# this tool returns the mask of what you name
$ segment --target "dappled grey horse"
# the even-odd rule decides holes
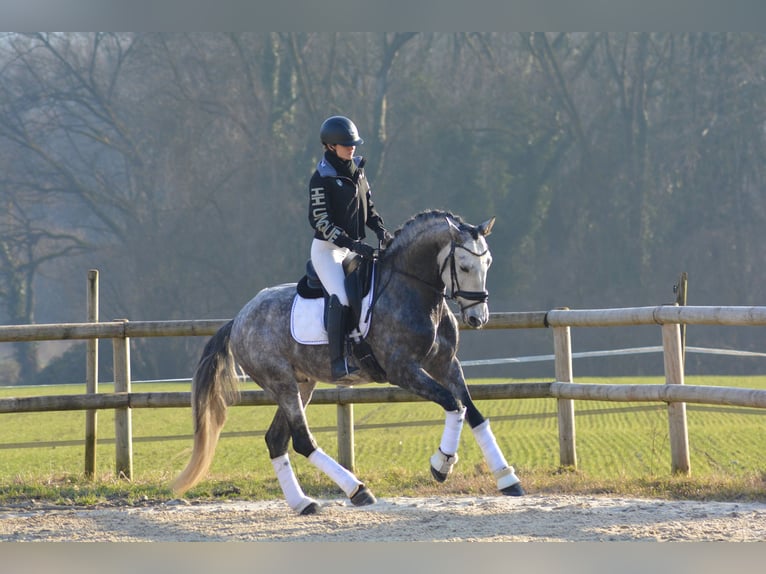
[[[457,451],[463,424],[466,419],[502,494],[523,496],[521,482],[499,448],[488,422],[472,402],[457,355],[459,327],[446,299],[454,299],[467,326],[480,329],[488,320],[486,278],[492,259],[485,238],[494,226],[494,218],[474,227],[457,216],[443,211],[426,211],[411,218],[396,233],[389,247],[381,255],[377,264],[377,289],[370,325],[365,339],[390,383],[440,405],[445,411],[446,420],[438,450],[430,458],[431,472],[438,481],[445,481],[458,459]],[[263,289],[208,341],[192,381],[192,408],[194,423],[194,444],[190,462],[172,485],[175,493],[180,495],[196,484],[209,469],[229,405],[236,402],[239,384],[237,365],[279,405],[265,438],[271,461],[288,505],[299,514],[311,514],[320,510],[317,501],[307,496],[299,485],[288,456],[289,443],[342,489],[354,505],[373,504],[376,498],[358,478],[321,450],[308,428],[305,411],[317,382],[330,380],[327,345],[308,345],[296,342],[291,333],[290,316],[297,285],[287,284]],[[381,380],[362,365],[344,384],[360,384]]]

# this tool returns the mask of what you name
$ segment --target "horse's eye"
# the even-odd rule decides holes
[[[460,267],[460,268],[463,273],[467,273],[470,272],[470,267],[464,265]]]

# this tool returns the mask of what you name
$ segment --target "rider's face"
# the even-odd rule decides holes
[[[334,145],[333,149],[338,157],[344,160],[352,160],[355,149],[355,146]]]

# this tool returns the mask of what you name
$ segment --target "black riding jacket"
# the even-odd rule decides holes
[[[339,175],[337,170],[326,158],[322,158],[310,180],[309,189],[309,206],[308,215],[309,223],[315,229],[314,238],[330,241],[341,247],[352,248],[354,241],[365,239],[365,225],[375,232],[378,238],[382,239],[385,231],[383,220],[376,210],[372,201],[370,189],[363,170],[365,162],[363,157],[357,156],[353,158],[356,168],[352,176]]]

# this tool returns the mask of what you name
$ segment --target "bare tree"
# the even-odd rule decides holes
[[[10,324],[31,324],[35,322],[35,296],[37,273],[52,261],[68,257],[83,251],[86,247],[85,243],[77,233],[66,229],[56,229],[42,214],[41,203],[51,200],[38,189],[32,189],[23,184],[20,188],[14,178],[17,174],[18,165],[8,160],[12,155],[4,155],[2,174],[0,178],[0,267],[4,271],[0,275],[0,299],[3,315]],[[17,381],[29,381],[38,371],[37,345],[32,342],[13,345],[18,369]]]

